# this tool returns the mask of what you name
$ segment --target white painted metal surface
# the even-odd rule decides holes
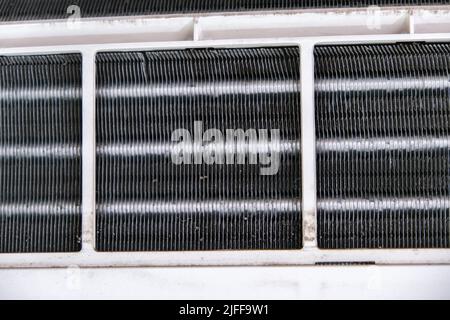
[[[210,268],[132,268],[82,269],[75,267],[63,269],[32,269],[0,270],[0,299],[185,299],[190,300],[201,299],[244,300],[263,299],[277,300],[290,299],[450,299],[450,266],[371,266],[369,267],[254,267]],[[170,314],[177,310],[169,309]]]
[[[0,55],[80,52],[83,56],[83,143],[82,147],[83,191],[82,195],[83,239],[82,251],[78,253],[36,254],[0,254],[0,268],[65,267],[73,265],[85,267],[180,266],[278,266],[313,265],[319,263],[362,262],[381,264],[450,264],[450,250],[319,250],[317,246],[315,151],[313,47],[318,44],[371,43],[389,43],[401,41],[417,41],[450,42],[450,14],[450,6],[437,9],[378,9],[345,11],[345,10],[245,15],[198,16],[186,17],[124,18],[16,24],[0,24]],[[212,47],[252,47],[282,45],[300,46],[301,52],[302,130],[302,149],[304,249],[289,251],[248,251],[104,253],[96,252],[94,248],[95,226],[95,53],[102,51],[149,50]]]

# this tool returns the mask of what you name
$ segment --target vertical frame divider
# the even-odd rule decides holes
[[[95,129],[95,50],[83,50],[82,53],[82,251],[95,251],[95,188],[96,166],[96,152]]]
[[[301,83],[302,133],[302,190],[303,222],[303,246],[304,250],[313,249],[317,249],[317,194],[316,171],[316,139],[315,132],[314,79],[314,42],[310,41],[305,41],[300,43],[301,57]]]

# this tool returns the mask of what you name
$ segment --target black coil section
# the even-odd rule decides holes
[[[72,252],[81,250],[81,66],[81,56],[77,54],[66,54],[62,55],[28,56],[0,56],[0,253],[51,252]]]
[[[374,248],[450,248],[450,105],[449,95],[450,65],[450,46],[446,44],[404,43],[406,44],[376,45],[327,46],[315,48],[316,75],[316,113],[319,247],[329,249]]]
[[[204,49],[173,51],[99,53],[96,58],[97,72],[97,228],[96,249],[102,251],[146,251],[256,249],[293,249],[301,247],[301,205],[300,110],[300,72],[298,48],[282,48],[236,49]],[[280,130],[279,170],[273,175],[261,175],[261,169],[269,166],[259,162],[253,165],[247,157],[245,163],[221,164],[196,163],[179,165],[173,162],[171,149],[174,145],[171,134],[178,129],[185,129],[194,135],[196,122],[202,124],[204,131],[215,128],[224,134],[227,129],[255,129]],[[241,151],[245,153],[255,147],[247,140]],[[267,139],[267,148],[272,148],[273,139]],[[258,155],[270,149],[255,149]],[[207,143],[201,142],[202,148],[207,147]]]
[[[449,4],[449,0],[262,0],[258,1],[252,0],[130,0],[126,1],[118,0],[99,0],[95,1],[89,0],[0,0],[0,21],[40,20],[45,19],[63,19],[75,16],[83,17],[133,16],[146,15],[195,13],[214,12],[231,12],[298,9],[315,8],[350,8],[375,6],[445,5]]]

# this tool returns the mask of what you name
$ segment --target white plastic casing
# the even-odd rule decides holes
[[[0,55],[62,53],[81,53],[83,58],[82,177],[82,251],[77,253],[0,254],[0,268],[59,267],[77,266],[83,267],[214,266],[288,266],[345,263],[406,264],[450,264],[450,249],[422,250],[321,250],[317,247],[316,198],[316,173],[314,103],[314,70],[313,47],[320,44],[383,43],[415,41],[450,42],[450,6],[446,7],[408,8],[387,9],[375,7],[357,10],[312,10],[218,15],[214,14],[186,16],[163,16],[124,18],[74,19],[0,24]],[[105,253],[94,251],[95,232],[95,58],[96,52],[107,51],[174,49],[212,47],[253,47],[282,45],[300,46],[301,54],[302,132],[303,222],[303,249],[287,251],[232,251],[200,252],[137,252]]]

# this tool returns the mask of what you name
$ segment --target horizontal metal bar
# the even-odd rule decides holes
[[[315,90],[320,93],[329,92],[340,92],[363,91],[372,91],[379,90],[388,91],[415,90],[438,89],[442,90],[450,88],[450,78],[446,77],[442,77],[410,78],[406,77],[404,78],[374,78],[370,79],[366,78],[350,79],[320,79],[315,81]]]
[[[241,212],[253,213],[262,212],[282,213],[295,212],[300,212],[301,208],[301,204],[300,200],[250,200],[228,200],[206,201],[187,201],[165,202],[159,201],[135,202],[102,203],[97,205],[97,210],[99,213],[114,214],[126,214],[130,213],[141,214],[184,214],[200,212],[224,213]]]
[[[31,145],[27,146],[21,145],[0,145],[0,158],[44,158],[48,157],[55,158],[77,158],[81,156],[81,146],[76,145],[60,144],[50,144],[46,145]]]
[[[104,156],[116,156],[120,157],[141,156],[169,156],[173,154],[193,155],[192,154],[208,152],[217,155],[246,154],[277,153],[290,154],[301,152],[301,145],[299,141],[284,141],[271,141],[241,142],[231,142],[227,141],[222,143],[210,143],[203,145],[196,143],[185,143],[187,142],[178,143],[174,142],[170,143],[144,143],[122,144],[103,144],[97,145],[97,155]]]
[[[15,89],[1,88],[0,86],[0,101],[29,100],[40,100],[63,99],[78,99],[82,97],[82,92],[81,88],[75,87],[68,87],[52,87],[38,88],[34,87],[26,88],[13,88]]]
[[[442,137],[438,138],[430,137],[426,138],[416,137],[410,137],[396,138],[385,137],[381,138],[363,138],[341,139],[318,139],[316,148],[319,153],[330,152],[347,152],[354,151],[363,152],[386,151],[423,151],[441,149],[450,149],[450,137]]]
[[[63,202],[59,203],[51,202],[46,203],[0,203],[0,214],[5,215],[12,214],[10,215],[23,214],[35,214],[39,215],[50,214],[75,214],[80,213],[80,205],[73,203]]]
[[[372,199],[328,199],[318,200],[318,209],[324,211],[353,211],[360,210],[364,211],[375,210],[450,210],[450,199],[443,197],[441,198],[390,198],[380,199],[376,198]]]
[[[242,94],[246,95],[267,93],[265,94],[284,93],[296,93],[300,92],[300,85],[298,81],[230,81],[226,82],[216,81],[201,83],[192,83],[188,82],[180,84],[171,84],[163,85],[159,84],[137,85],[121,85],[117,87],[99,87],[97,91],[97,96],[103,98],[111,99],[120,98],[133,98],[154,97],[205,96],[230,95]]]

